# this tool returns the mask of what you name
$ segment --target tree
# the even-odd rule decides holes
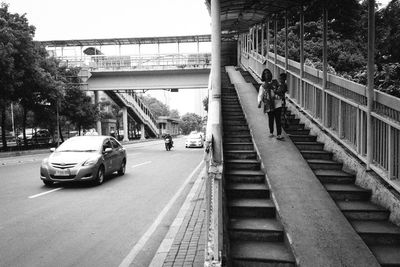
[[[176,118],[179,119],[180,117],[179,111],[177,109],[173,109],[170,111],[170,115],[168,115],[172,118]]]
[[[99,112],[96,105],[92,103],[92,100],[90,96],[87,96],[85,92],[80,89],[78,73],[80,69],[78,68],[71,68],[67,69],[60,68],[64,71],[63,76],[68,78],[68,83],[65,84],[65,101],[61,105],[61,114],[68,118],[77,128],[79,132],[85,128],[92,128],[95,122],[99,117]]]
[[[205,111],[208,112],[208,104],[209,100],[208,102],[209,98],[208,95],[202,100],[203,106]]]
[[[188,134],[192,131],[200,131],[202,128],[202,117],[194,113],[185,113],[181,118],[180,128],[181,128],[183,134]]]
[[[139,97],[143,102],[149,109],[152,112],[156,119],[160,116],[169,116],[170,114],[169,107],[157,99],[148,95],[143,95]]]

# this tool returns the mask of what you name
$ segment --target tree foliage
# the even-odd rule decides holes
[[[143,95],[140,97],[144,104],[148,107],[155,117],[156,119],[160,116],[169,116],[170,114],[170,112],[169,107],[154,97],[152,97],[148,95]]]
[[[187,135],[188,134],[192,131],[200,131],[202,128],[202,117],[194,113],[185,113],[181,118],[180,128],[181,128],[183,134]]]

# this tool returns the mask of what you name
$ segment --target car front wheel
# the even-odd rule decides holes
[[[124,159],[121,164],[121,166],[119,170],[118,171],[118,175],[122,176],[123,175],[125,174],[126,166],[126,160]]]
[[[97,185],[101,185],[104,181],[104,167],[102,166],[100,166],[97,172],[97,174],[95,178],[94,183]]]

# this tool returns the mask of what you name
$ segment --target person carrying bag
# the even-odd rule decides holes
[[[261,104],[264,103],[264,113],[267,113],[269,122],[269,129],[270,133],[269,137],[274,137],[274,121],[277,129],[277,139],[282,141],[283,137],[281,134],[282,132],[281,121],[282,97],[285,93],[280,92],[278,83],[276,80],[272,80],[272,72],[268,69],[264,69],[261,76],[263,83],[260,87],[258,95],[258,107],[261,108]]]

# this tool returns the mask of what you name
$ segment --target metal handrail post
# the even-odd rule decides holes
[[[374,60],[375,38],[375,0],[369,0],[368,3],[368,88],[367,97],[368,95],[367,102],[367,170],[370,170],[370,166],[372,162],[373,158],[373,125],[371,111],[372,113],[374,98]]]

